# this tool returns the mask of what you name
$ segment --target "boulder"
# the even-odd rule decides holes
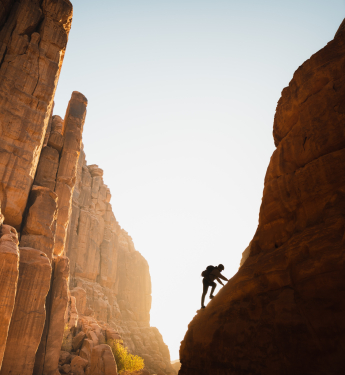
[[[112,352],[110,347],[106,344],[102,344],[97,346],[92,349],[91,364],[90,368],[92,375],[117,375],[117,366]]]
[[[88,361],[78,356],[76,356],[76,358],[75,356],[71,362],[70,367],[72,374],[75,375],[84,375],[85,373],[84,371],[87,365],[88,365]]]
[[[75,351],[80,348],[81,348],[83,341],[86,336],[87,335],[83,332],[79,332],[73,339],[72,342],[72,346],[74,351]]]

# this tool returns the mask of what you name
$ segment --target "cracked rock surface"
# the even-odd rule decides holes
[[[19,230],[27,200],[35,174],[45,134],[48,124],[53,104],[53,100],[65,52],[72,16],[72,4],[67,0],[22,0],[18,1],[8,0],[1,3],[3,7],[0,18],[0,133],[1,137],[0,158],[0,200],[2,204],[2,211],[6,219],[6,223]]]

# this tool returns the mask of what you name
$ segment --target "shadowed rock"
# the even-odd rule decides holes
[[[18,239],[16,230],[14,228],[7,225],[2,225],[3,221],[3,217],[0,211],[0,302],[0,369],[1,366],[5,350],[10,323],[14,307],[19,271],[19,260]]]
[[[339,32],[333,40],[298,68],[289,85],[283,91],[276,110],[273,133],[276,147],[267,170],[257,231],[244,258],[244,262],[238,272],[217,295],[191,322],[180,349],[181,369],[179,375],[272,374],[342,374],[345,367],[342,345],[345,335],[345,325],[343,317],[345,312],[344,249],[345,207],[345,134],[344,130],[345,96],[345,33]]]

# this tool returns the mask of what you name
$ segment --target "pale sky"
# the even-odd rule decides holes
[[[345,0],[197,0],[72,0],[74,7],[73,24],[55,99],[55,113],[63,117],[72,91],[80,91],[88,98],[89,103],[83,138],[88,164],[98,164],[104,171],[104,181],[111,188],[113,209],[118,222],[132,237],[137,250],[148,260],[152,282],[152,296],[151,325],[158,328],[170,350],[172,360],[179,358],[179,347],[189,323],[199,308],[202,289],[201,272],[209,265],[223,263],[225,267],[224,275],[231,278],[237,271],[242,253],[252,239],[257,226],[265,173],[274,148],[272,131],[275,108],[281,92],[291,79],[295,70],[307,59],[332,39],[345,14]]]

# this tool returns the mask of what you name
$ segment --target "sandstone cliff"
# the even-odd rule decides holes
[[[73,92],[64,119],[52,115],[54,96],[64,56],[72,19],[72,6],[69,0],[5,0],[0,3],[0,201],[1,205],[0,224],[0,375],[55,375],[64,374],[85,375],[117,375],[117,369],[114,357],[105,340],[123,338],[126,345],[134,352],[145,358],[147,366],[159,374],[170,374],[169,352],[157,329],[149,326],[149,314],[151,302],[150,279],[147,262],[134,248],[132,240],[116,221],[109,204],[110,192],[103,183],[101,170],[96,166],[86,166],[85,157],[81,152],[83,128],[86,114],[87,100],[81,93]],[[65,248],[68,229],[69,233],[67,252],[71,259],[67,257]],[[74,290],[69,290],[70,282]]]
[[[7,0],[1,3],[0,16],[0,112],[1,131],[0,166],[0,200],[2,204],[2,211],[6,219],[6,223],[19,230],[21,225],[28,196],[33,182],[53,104],[53,100],[65,52],[72,16],[72,4],[67,0],[46,0],[42,1],[32,0]]]
[[[92,349],[100,342],[106,342],[109,338],[122,339],[131,352],[144,358],[146,367],[151,373],[162,374],[172,374],[176,372],[171,368],[169,351],[157,329],[150,326],[151,290],[151,283],[148,264],[139,252],[135,250],[132,239],[119,225],[115,218],[110,202],[111,195],[109,189],[103,182],[103,171],[96,165],[87,165],[83,151],[78,164],[77,179],[73,197],[73,206],[66,248],[66,253],[70,260],[71,277],[70,282],[71,296],[76,298],[76,309],[79,315],[79,324],[70,339],[75,340],[79,334],[78,346],[80,349],[79,354],[86,359],[90,358]],[[89,334],[91,325],[94,329],[95,335]]]
[[[345,335],[344,263],[345,193],[345,134],[344,130],[345,98],[345,34],[342,26],[333,40],[297,69],[288,87],[284,89],[276,110],[273,133],[277,147],[272,156],[266,175],[258,228],[249,248],[243,259],[244,263],[238,272],[217,295],[191,322],[180,349],[181,375],[222,374],[343,374],[345,366],[342,343]]]

